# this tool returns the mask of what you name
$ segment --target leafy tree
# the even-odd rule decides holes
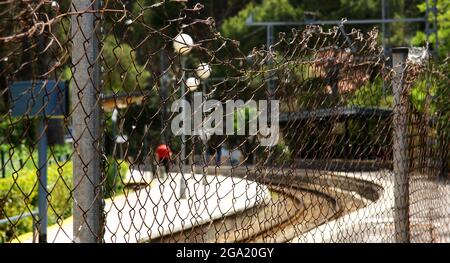
[[[376,107],[382,106],[383,107],[390,107],[392,104],[392,94],[383,94],[382,80],[380,77],[375,79],[372,83],[368,82],[363,86],[356,90],[350,97],[348,101],[348,106]]]
[[[291,4],[289,0],[264,0],[259,4],[255,2],[251,2],[248,4],[234,16],[227,18],[224,22],[221,28],[221,32],[226,36],[241,41],[242,49],[245,51],[249,51],[253,47],[259,44],[265,43],[265,32],[260,30],[256,32],[254,27],[246,26],[246,21],[249,16],[252,15],[254,21],[297,21],[302,19],[303,15],[303,9],[296,7]]]
[[[437,0],[437,6],[438,10],[437,19],[438,28],[439,54],[442,57],[449,56],[450,52],[450,0]],[[426,33],[422,30],[417,32],[412,40],[413,45],[425,45],[426,41]],[[432,48],[436,42],[436,34],[431,34],[429,39],[430,45]],[[422,3],[417,6],[421,12],[424,13],[426,9],[426,3]],[[430,18],[430,22],[435,19],[431,14]]]
[[[102,54],[104,58],[105,68],[104,76],[106,88],[115,92],[124,91],[130,91],[142,89],[146,86],[145,82],[150,75],[150,72],[140,65],[136,65],[136,55],[134,50],[127,43],[120,43],[112,36],[108,36],[105,41]]]

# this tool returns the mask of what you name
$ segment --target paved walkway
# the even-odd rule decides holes
[[[106,217],[105,243],[132,243],[141,242],[192,227],[206,223],[224,216],[234,214],[270,200],[270,193],[267,187],[245,179],[220,176],[207,176],[206,181],[202,181],[202,174],[184,174],[187,183],[186,198],[180,199],[179,193],[181,174],[177,173],[170,173],[168,177],[163,181],[154,180],[151,186],[134,192],[130,192],[127,196],[119,196],[107,200],[105,205]],[[48,229],[48,241],[59,243],[73,242],[72,218],[67,218],[61,226],[53,226]],[[21,242],[31,242],[31,237],[27,239],[21,239]]]

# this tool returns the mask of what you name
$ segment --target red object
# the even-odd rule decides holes
[[[168,158],[170,157],[171,153],[172,153],[170,149],[167,145],[163,144],[160,144],[156,149],[156,153],[159,159]]]

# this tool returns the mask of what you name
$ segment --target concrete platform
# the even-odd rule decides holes
[[[340,176],[361,179],[375,183],[383,187],[383,191],[381,197],[376,201],[363,208],[322,225],[314,229],[291,240],[294,243],[300,242],[304,243],[341,242],[348,243],[391,242],[395,242],[394,213],[394,194],[393,175],[391,171],[383,170],[385,171],[357,173],[336,173],[336,176]],[[420,176],[413,176],[410,180],[410,220],[411,242],[450,242],[450,185],[431,179]]]
[[[106,200],[105,210],[106,216],[106,225],[104,238],[106,243],[132,243],[141,242],[210,222],[219,218],[237,213],[258,205],[267,203],[271,197],[267,187],[255,182],[239,178],[220,176],[204,176],[200,174],[184,174],[187,184],[186,197],[180,199],[179,194],[181,177],[181,173],[170,173],[168,177],[161,181],[157,179],[153,180],[151,186],[137,191],[128,192],[127,196],[122,195]],[[48,242],[64,243],[73,242],[72,218],[64,219],[64,224],[52,226],[48,230]],[[21,238],[20,242],[31,242],[31,236],[27,239]]]
[[[124,184],[126,185],[139,184],[150,184],[154,177],[153,172],[145,170],[132,169],[128,169],[124,179]]]

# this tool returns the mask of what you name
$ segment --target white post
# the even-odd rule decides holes
[[[99,7],[99,0],[73,0],[72,5],[72,12],[76,12],[72,17],[72,26],[71,30],[73,44],[72,53],[73,72],[72,91],[72,118],[74,133],[74,145],[73,168],[74,184],[73,241],[85,243],[101,242],[103,238],[102,233],[102,202],[100,178],[101,174],[101,162],[100,162],[102,143],[100,132],[100,88],[101,90],[98,50],[98,41],[96,33],[100,21],[94,11]]]

